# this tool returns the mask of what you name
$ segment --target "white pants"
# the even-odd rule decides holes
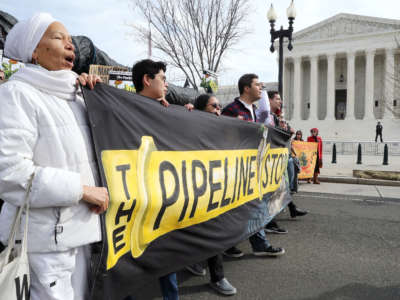
[[[28,253],[31,279],[30,300],[88,300],[88,270],[90,258],[90,246],[87,245],[61,252],[39,253]]]

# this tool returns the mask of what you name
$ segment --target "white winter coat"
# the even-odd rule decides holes
[[[34,173],[31,192],[29,196],[30,210],[28,237],[28,252],[39,252],[62,251],[101,240],[99,216],[90,211],[88,205],[81,200],[83,185],[95,186],[98,181],[97,168],[95,164],[85,105],[81,96],[77,94],[75,83],[77,76],[73,71],[48,71],[38,66],[28,64],[16,73],[8,82],[0,86],[0,198],[5,201],[0,218],[0,235],[3,242],[7,240],[10,226],[17,206],[23,203],[29,178]]]

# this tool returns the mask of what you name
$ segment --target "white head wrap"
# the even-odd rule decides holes
[[[56,21],[50,14],[46,13],[38,13],[34,15],[34,16],[27,20],[20,21],[12,28],[8,34],[5,42],[4,53],[5,56],[26,63],[31,62],[33,53],[45,32],[51,23]]]

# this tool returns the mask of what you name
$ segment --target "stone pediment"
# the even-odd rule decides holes
[[[326,20],[304,29],[294,34],[294,40],[297,42],[323,40],[347,37],[358,36],[374,33],[382,33],[387,32],[400,31],[400,21],[398,20],[371,17],[349,14],[338,14]]]

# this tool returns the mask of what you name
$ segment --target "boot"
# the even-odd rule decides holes
[[[318,173],[314,173],[313,182],[315,184],[320,184],[320,181],[318,179]]]
[[[311,181],[311,178],[308,178],[307,180],[307,184],[308,182],[310,185]]]

